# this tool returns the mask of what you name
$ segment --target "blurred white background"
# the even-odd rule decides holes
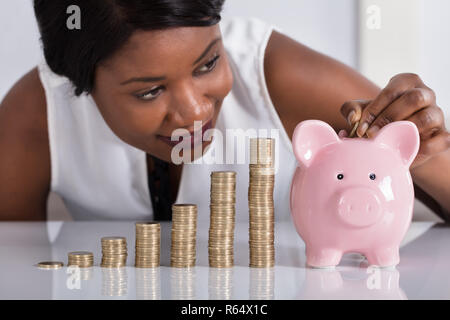
[[[354,67],[382,87],[386,84],[390,77],[399,72],[417,72],[427,85],[435,90],[439,106],[443,109],[447,119],[447,127],[450,128],[450,92],[449,88],[450,62],[450,1],[445,0],[278,0],[226,0],[223,16],[254,16],[276,25],[285,33],[298,41]],[[0,100],[18,78],[36,65],[40,57],[39,35],[32,7],[32,0],[9,0],[0,2]]]
[[[446,0],[277,0],[226,0],[223,16],[254,16],[276,25],[288,35],[300,42],[337,59],[357,69],[380,86],[384,86],[392,75],[401,72],[417,72],[427,85],[434,89],[437,95],[438,103],[444,110],[448,119],[450,111],[450,90],[448,90],[450,69],[450,1]],[[20,76],[36,65],[40,55],[39,35],[32,7],[32,0],[0,1],[0,100]],[[375,8],[379,8],[379,29],[370,25],[377,14]]]

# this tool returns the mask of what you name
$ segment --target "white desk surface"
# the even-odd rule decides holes
[[[450,299],[450,226],[433,222],[413,222],[404,240],[400,252],[402,262],[394,269],[372,269],[358,254],[347,254],[335,270],[325,270],[305,268],[304,243],[297,234],[291,221],[277,223],[275,229],[276,264],[274,268],[260,269],[248,267],[248,224],[236,222],[235,237],[235,267],[227,269],[209,268],[207,247],[208,223],[199,223],[197,235],[197,266],[190,269],[170,268],[170,223],[162,223],[161,256],[161,267],[152,269],[139,269],[134,267],[134,222],[71,222],[0,222],[0,299]],[[126,268],[110,269],[98,267],[101,258],[100,237],[112,235],[126,236],[128,244],[128,264]],[[93,268],[82,270],[80,275],[67,273],[67,266],[57,270],[42,270],[33,265],[41,261],[56,260],[67,263],[67,252],[82,250],[93,251],[95,259]]]

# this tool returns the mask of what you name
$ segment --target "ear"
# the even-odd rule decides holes
[[[318,120],[306,120],[299,123],[295,128],[292,139],[293,151],[298,161],[307,167],[310,165],[318,151],[328,144],[340,142],[339,138],[332,127],[325,122]]]
[[[404,164],[409,167],[415,158],[418,152],[420,144],[420,136],[416,125],[410,121],[395,121],[383,127],[379,130],[374,138],[374,141],[382,143],[399,152]]]

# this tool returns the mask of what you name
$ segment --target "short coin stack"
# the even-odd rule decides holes
[[[42,261],[44,262],[39,262],[37,265],[38,268],[43,269],[51,270],[53,269],[57,269],[61,268],[64,265],[63,262],[55,261]]]
[[[250,141],[250,158],[248,200],[249,204],[249,227],[250,267],[273,267],[275,262],[274,237],[274,206],[273,199],[274,177],[274,146],[275,140],[270,138],[252,138]]]
[[[88,268],[93,266],[94,261],[94,257],[92,252],[82,251],[77,251],[73,252],[69,252],[68,255],[68,266],[77,266],[81,268]]]
[[[194,204],[174,204],[172,207],[172,221],[171,244],[171,266],[182,268],[195,266],[196,260],[196,240],[197,218],[197,206]]]
[[[136,233],[135,256],[135,266],[139,268],[151,268],[160,266],[160,237],[161,233],[160,228],[160,224],[156,222],[137,222],[136,225]]]
[[[102,251],[102,256],[101,267],[112,268],[122,267],[126,266],[127,254],[127,243],[125,237],[104,237],[101,239]]]
[[[234,238],[235,216],[235,200],[236,178],[236,172],[232,171],[216,171],[211,173],[210,213],[210,223],[208,248],[209,252],[209,267],[223,268],[232,267],[234,264]]]

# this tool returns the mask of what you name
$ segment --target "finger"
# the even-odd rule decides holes
[[[338,135],[340,138],[347,137],[348,137],[348,134],[346,130],[343,129],[339,131]]]
[[[351,128],[353,124],[360,119],[362,112],[362,110],[372,101],[370,100],[352,100],[344,103],[340,109],[341,113],[345,118]]]
[[[389,82],[394,84],[395,85],[403,85],[415,87],[423,86],[424,84],[421,78],[417,74],[413,73],[401,73],[396,75],[395,75],[391,78]]]
[[[437,106],[433,106],[420,110],[409,117],[405,119],[412,122],[413,122],[418,128],[421,139],[425,139],[430,138],[434,134],[439,131],[443,131],[445,128],[444,122],[445,122],[443,111]]]
[[[419,77],[415,75],[411,74],[399,74],[392,78],[384,89],[382,89],[378,96],[363,110],[360,121],[357,131],[357,134],[360,138],[364,135],[370,125],[376,118],[387,106],[393,102],[402,95],[406,91],[413,88],[422,83]]]
[[[371,137],[381,128],[389,123],[407,118],[416,112],[429,106],[434,104],[435,100],[434,92],[430,89],[426,88],[414,88],[407,91],[384,109],[369,126],[367,132],[367,136]]]
[[[450,147],[450,134],[446,131],[442,131],[440,132],[429,139],[425,141],[421,141],[421,144],[419,150],[419,154],[426,156],[430,155],[435,155],[448,150]]]

